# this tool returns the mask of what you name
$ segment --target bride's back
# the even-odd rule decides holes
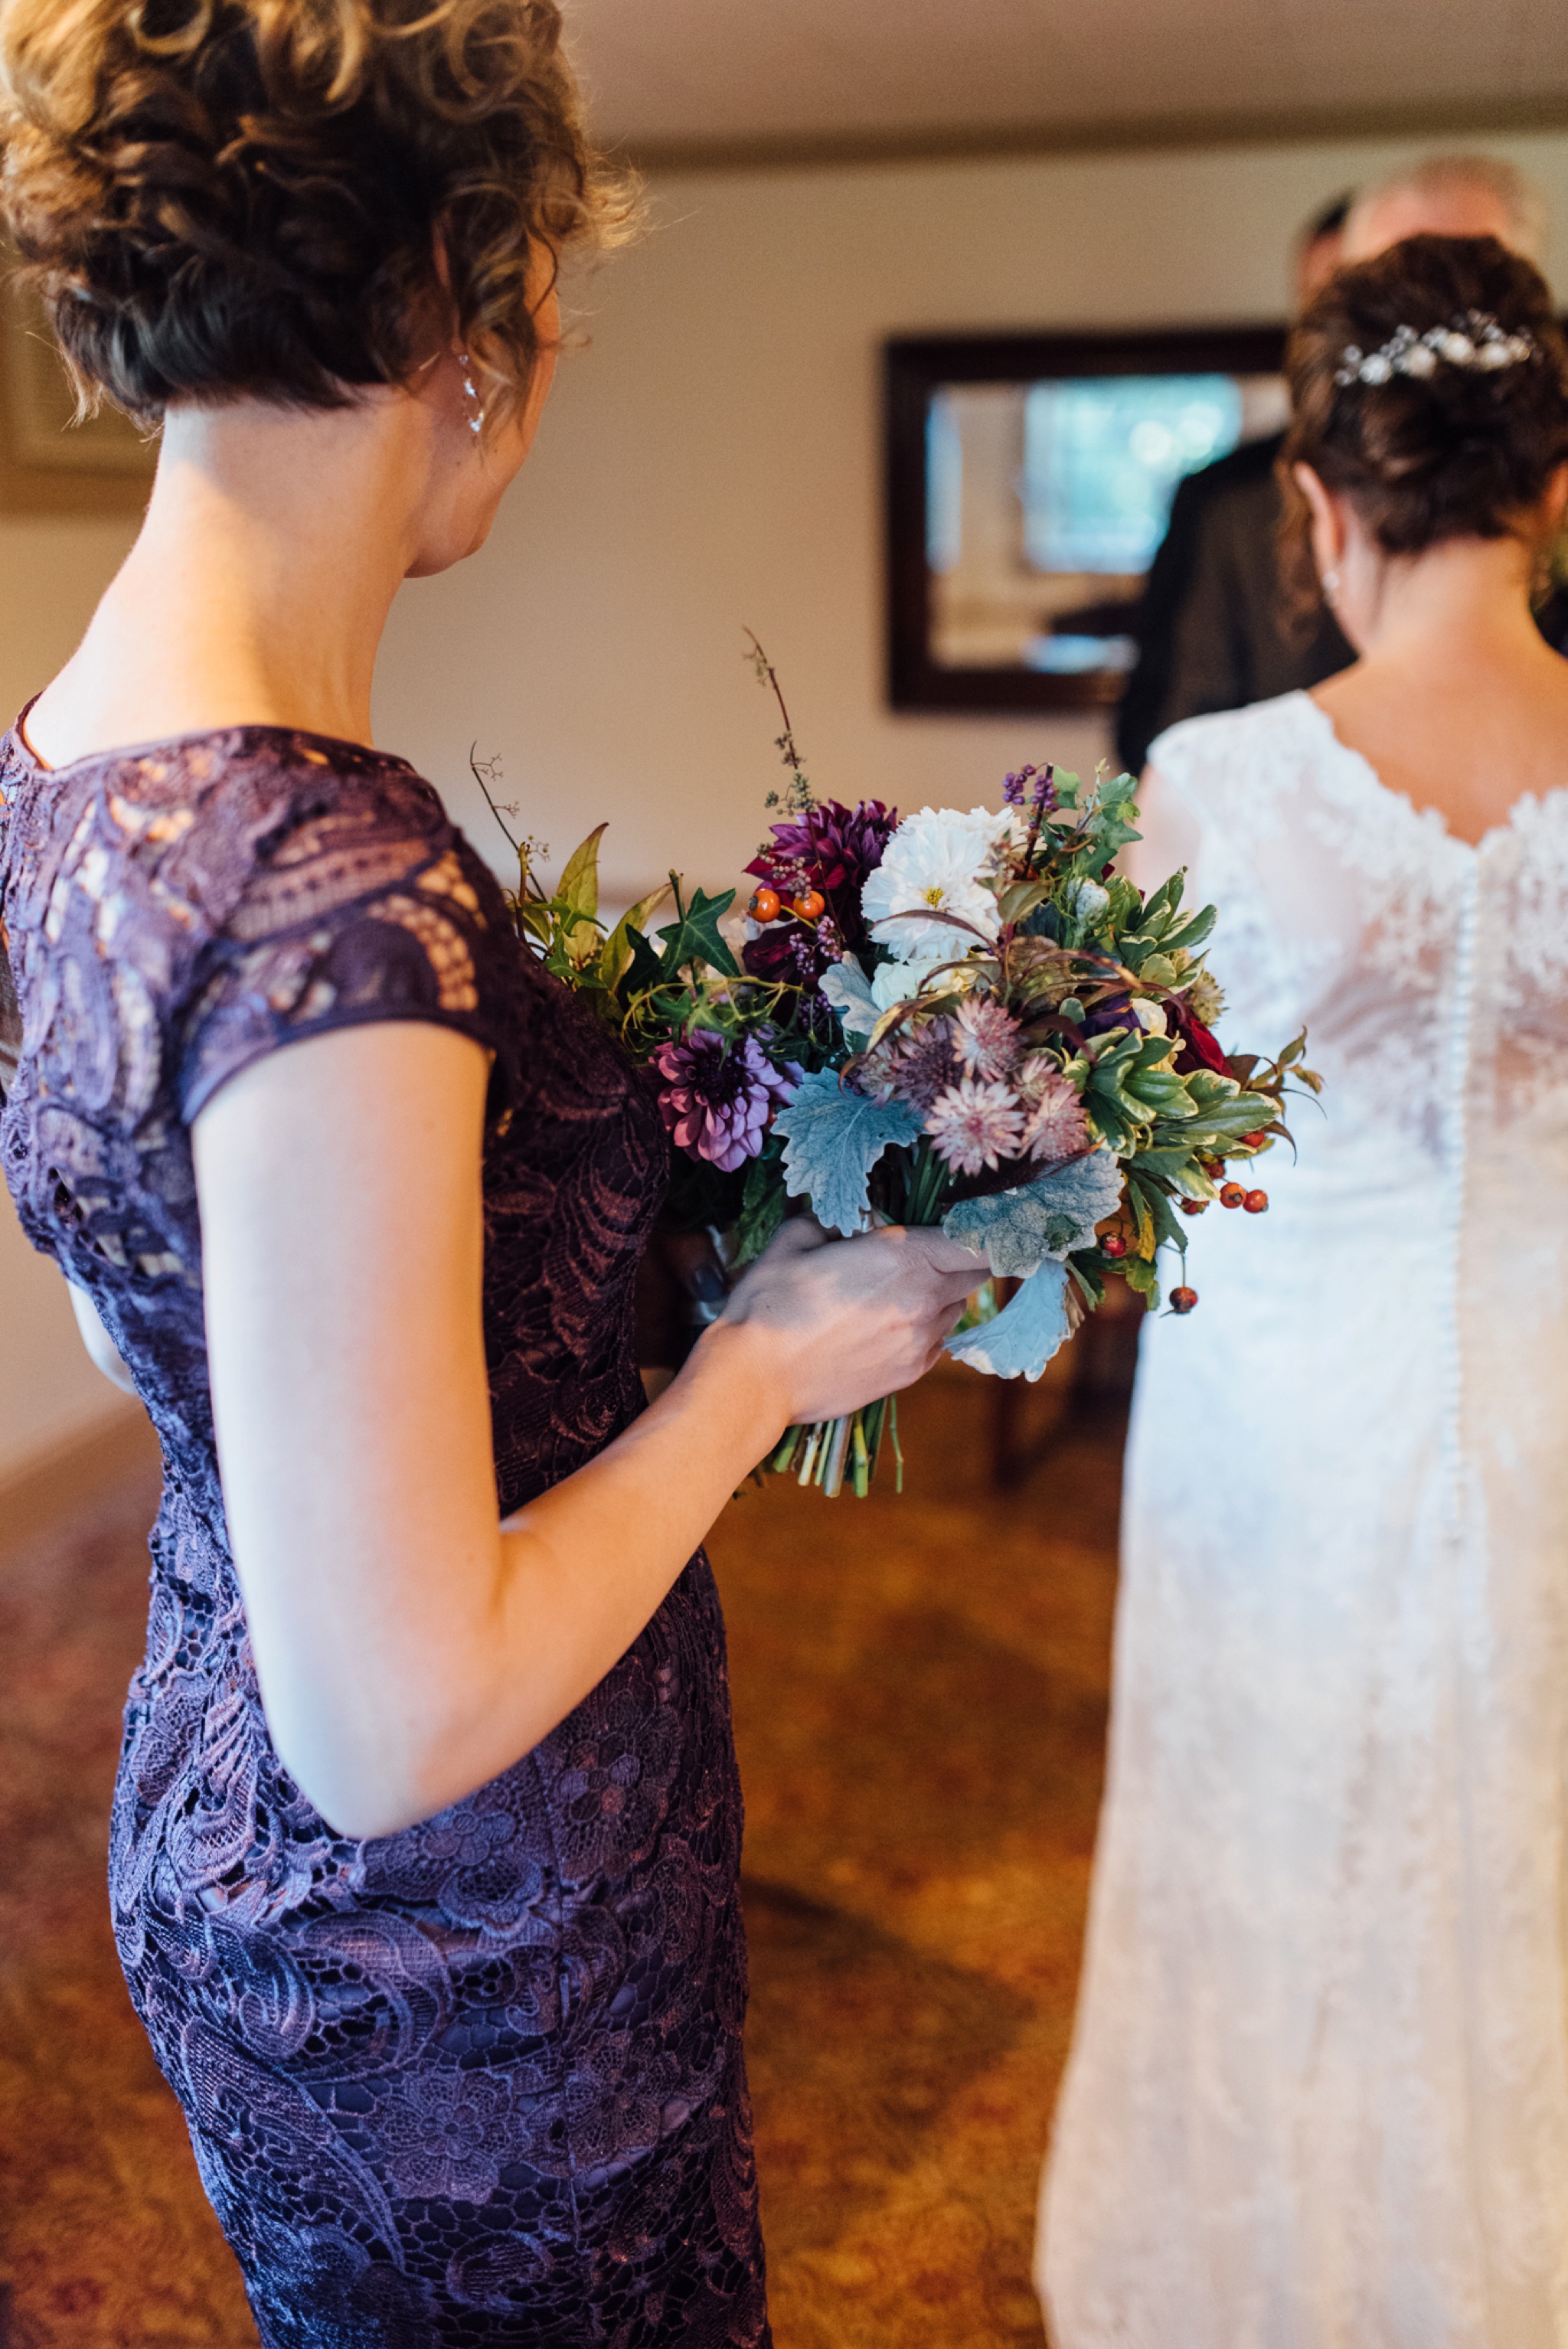
[[[1295,419],[1283,460],[1292,478],[1285,554],[1297,594],[1322,586],[1361,659],[1315,694],[1342,742],[1366,758],[1387,787],[1438,811],[1455,836],[1476,842],[1526,792],[1541,796],[1568,781],[1568,664],[1543,644],[1528,614],[1533,574],[1562,520],[1568,479],[1568,359],[1546,285],[1531,264],[1491,239],[1416,237],[1328,283],[1293,336],[1289,366]]]

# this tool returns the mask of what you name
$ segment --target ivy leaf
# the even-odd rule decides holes
[[[562,874],[555,895],[567,912],[596,919],[598,906],[598,844],[608,824],[601,823],[572,854]]]
[[[623,975],[622,996],[627,1000],[658,987],[665,976],[660,957],[644,933],[628,916],[626,927],[626,941],[629,950],[629,960]]]
[[[994,1274],[1005,1277],[1031,1276],[1043,1263],[1092,1247],[1096,1224],[1113,1212],[1121,1199],[1121,1168],[1109,1151],[1098,1150],[1054,1169],[1028,1185],[957,1204],[942,1219],[948,1237],[985,1255]]]
[[[806,1076],[790,1102],[774,1116],[773,1130],[785,1137],[784,1163],[786,1187],[791,1196],[806,1195],[822,1226],[849,1236],[861,1230],[869,1203],[869,1173],[889,1147],[913,1143],[923,1130],[919,1113],[902,1102],[876,1102],[843,1086],[836,1071],[820,1071]]]
[[[699,887],[695,891],[689,905],[680,910],[678,921],[660,934],[663,978],[670,978],[693,962],[706,964],[724,977],[739,977],[738,968],[717,926],[734,902],[734,889],[711,897]]]
[[[1068,1299],[1068,1273],[1066,1265],[1051,1259],[1039,1266],[1024,1282],[1013,1299],[994,1319],[948,1342],[946,1350],[951,1357],[980,1371],[1007,1379],[1022,1376],[1030,1382],[1038,1379],[1049,1360],[1071,1333]]]

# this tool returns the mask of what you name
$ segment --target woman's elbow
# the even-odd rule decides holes
[[[304,1724],[273,1720],[268,1713],[274,1748],[291,1778],[326,1826],[337,1836],[356,1843],[388,1837],[430,1819],[477,1790],[496,1771],[467,1752],[473,1723],[418,1726],[395,1738],[377,1724],[362,1724],[359,1733],[339,1718],[335,1733],[326,1737]]]
[[[137,1392],[131,1373],[110,1338],[89,1299],[73,1284],[69,1289],[71,1303],[84,1347],[94,1365],[107,1380],[124,1393],[134,1396]]]
[[[335,1837],[353,1842],[365,1842],[392,1836],[431,1817],[453,1798],[434,1796],[432,1789],[398,1766],[367,1766],[363,1759],[350,1755],[326,1757],[317,1753],[291,1757],[286,1740],[273,1740],[286,1770],[315,1812]]]

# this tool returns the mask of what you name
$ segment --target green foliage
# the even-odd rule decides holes
[[[736,1226],[732,1268],[742,1269],[760,1256],[783,1224],[788,1204],[782,1172],[783,1141],[776,1133],[769,1133],[760,1154],[750,1162],[746,1173],[739,1216]]]

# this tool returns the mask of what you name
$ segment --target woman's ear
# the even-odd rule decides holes
[[[1553,539],[1562,531],[1568,510],[1568,460],[1555,469],[1549,478],[1541,510],[1542,521],[1545,535]]]
[[[1326,488],[1312,467],[1301,461],[1293,466],[1293,476],[1310,511],[1310,531],[1313,554],[1320,580],[1328,581],[1339,574],[1346,546],[1346,528],[1341,503]]]

